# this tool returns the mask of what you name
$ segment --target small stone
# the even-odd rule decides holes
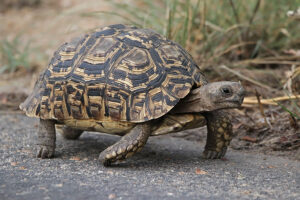
[[[246,179],[245,178],[242,174],[238,173],[237,179],[240,180]]]
[[[195,170],[195,173],[198,175],[203,175],[207,174],[207,172],[198,168]]]
[[[257,138],[254,138],[249,136],[245,136],[240,139],[242,140],[255,143],[256,141],[257,143]]]
[[[81,160],[80,157],[77,157],[76,156],[72,157],[68,160],[79,161]]]
[[[28,149],[22,149],[21,152],[24,153],[32,153],[32,151]]]
[[[246,190],[242,192],[243,194],[247,195],[251,194],[251,191],[247,190]]]
[[[10,162],[11,166],[15,166],[19,163],[15,162],[11,162],[11,164]]]
[[[108,199],[112,199],[116,198],[116,195],[112,193],[113,194],[109,194]]]
[[[61,182],[60,184],[56,184],[53,186],[58,187],[63,187],[63,184]]]
[[[108,170],[107,173],[111,175],[113,175],[114,174],[112,170]]]

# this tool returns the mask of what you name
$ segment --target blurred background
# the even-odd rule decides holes
[[[54,51],[63,43],[80,34],[101,26],[117,23],[131,24],[141,27],[150,28],[181,44],[193,57],[210,81],[225,80],[236,81],[240,80],[247,90],[247,96],[242,109],[236,109],[232,111],[235,132],[236,136],[230,146],[235,149],[257,151],[286,156],[300,160],[300,46],[300,0],[250,0],[246,1],[234,0],[124,0],[120,1],[110,0],[1,0],[0,5],[0,113],[18,113],[18,104],[24,100],[31,90],[39,74],[47,65]],[[173,136],[194,140],[204,140],[205,128],[198,131],[187,131]]]

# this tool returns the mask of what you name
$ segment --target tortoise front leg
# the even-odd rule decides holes
[[[231,120],[229,119],[228,114],[223,111],[219,110],[220,111],[214,111],[205,113],[204,115],[207,121],[207,140],[205,148],[205,150],[203,153],[205,158],[211,159],[222,158],[225,154],[227,150],[227,148],[232,138],[233,133],[232,128]]]
[[[139,124],[134,127],[131,131],[121,138],[121,140],[106,149],[102,152],[100,153],[99,160],[104,164],[102,165],[107,166],[111,165],[111,163],[131,157],[134,153],[139,152],[146,143],[149,136],[150,136],[151,132],[150,124],[149,122],[147,123]]]
[[[38,142],[37,144],[38,148],[37,157],[39,157],[43,159],[45,158],[49,158],[53,157],[55,149],[56,134],[55,131],[55,121],[53,120],[46,120],[40,119],[39,127],[38,132]]]

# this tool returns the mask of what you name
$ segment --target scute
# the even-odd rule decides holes
[[[93,53],[95,57],[96,56],[102,57],[106,55],[106,52],[108,52],[108,50],[114,46],[115,42],[113,38],[103,38],[98,44],[96,48],[95,47],[91,53]]]
[[[180,52],[178,51],[174,45],[168,44],[166,45],[164,45],[160,47],[160,48],[162,52],[165,56],[166,58],[170,60],[171,59],[173,59],[175,61],[181,56],[182,56]]]
[[[119,40],[130,46],[134,46],[136,47],[149,49],[151,48],[160,46],[161,42],[166,40],[167,39],[152,30],[148,29],[132,29],[134,30],[129,30],[125,32],[121,32],[117,37]]]
[[[125,61],[128,65],[129,67],[130,65],[132,69],[134,67],[137,68],[141,67],[140,68],[144,66],[145,67],[149,62],[149,60],[146,51],[142,49],[138,48],[134,48],[125,58],[124,56],[124,63]]]
[[[188,94],[193,86],[200,87],[207,82],[190,56],[182,47],[151,30],[122,25],[113,25],[97,29],[93,32],[74,39],[60,47],[55,53],[48,67],[40,77],[36,84],[33,92],[20,107],[29,115],[45,119],[70,120],[86,120],[111,121],[143,122],[161,117],[169,111],[183,98]]]

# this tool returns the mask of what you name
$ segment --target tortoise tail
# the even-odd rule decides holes
[[[42,94],[44,89],[43,85],[47,84],[43,80],[43,73],[42,73],[36,83],[34,87],[33,91],[27,98],[24,102],[19,105],[19,108],[26,113],[27,116],[34,117],[40,117],[40,112],[42,97],[41,93]]]

